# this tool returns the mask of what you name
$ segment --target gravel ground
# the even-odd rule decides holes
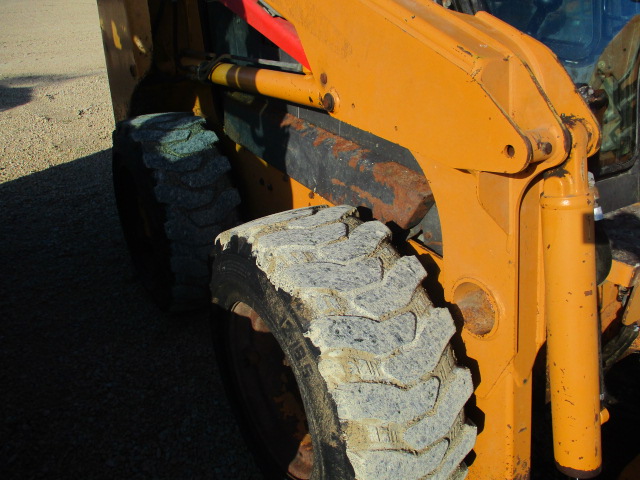
[[[121,234],[111,188],[110,151],[113,120],[95,0],[0,0],[0,366],[0,397],[2,408],[0,423],[0,479],[115,479],[152,478],[183,479],[248,479],[261,478],[247,454],[222,389],[212,352],[211,331],[208,315],[176,321],[157,312],[133,274]]]
[[[95,0],[0,0],[0,366],[0,478],[5,479],[251,479],[262,478],[245,450],[222,389],[211,348],[211,330],[208,315],[177,321],[159,313],[147,298],[130,267],[112,198],[110,164],[110,139],[113,123]],[[613,372],[611,389],[621,402],[611,411],[622,420],[605,425],[605,455],[614,452],[640,453],[636,437],[640,427],[640,362],[638,354],[625,362],[623,374]],[[600,479],[616,478],[607,472]]]

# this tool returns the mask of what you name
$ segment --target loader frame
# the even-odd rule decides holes
[[[534,365],[548,365],[556,464],[565,474],[583,479],[597,475],[601,466],[600,426],[608,414],[601,408],[600,383],[598,287],[595,279],[594,189],[587,176],[587,158],[596,152],[601,138],[597,121],[550,49],[483,11],[470,15],[453,12],[431,1],[379,0],[304,2],[269,0],[276,17],[251,0],[225,0],[220,2],[288,53],[302,67],[297,71],[238,63],[219,52],[208,54],[203,3],[196,0],[135,2],[98,0],[113,103],[116,120],[159,111],[190,111],[203,116],[225,142],[249,218],[303,206],[361,201],[373,215],[404,233],[403,251],[417,255],[430,273],[431,294],[456,311],[461,340],[455,348],[459,361],[472,369],[476,393],[467,413],[477,425],[479,434],[470,466],[470,479],[525,479],[530,475]],[[257,119],[287,141],[326,147],[329,168],[324,171],[328,186],[318,188],[300,165],[272,160],[273,154],[259,150],[228,118]],[[432,248],[409,233],[435,201],[444,248]],[[637,272],[624,264],[615,265],[608,283],[632,287]],[[371,158],[372,144],[388,147],[382,159]],[[319,168],[323,160],[308,157],[305,169]],[[283,114],[268,119],[269,105]],[[357,190],[343,180],[356,177]],[[340,168],[352,168],[352,174],[340,176]],[[407,199],[401,195],[409,190],[419,193]],[[343,130],[357,133],[346,137],[335,133]],[[173,16],[163,14],[163,9],[174,8]]]

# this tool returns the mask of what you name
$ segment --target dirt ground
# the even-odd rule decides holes
[[[111,192],[110,149],[113,123],[95,0],[0,0],[0,408],[0,479],[255,479],[262,478],[246,451],[227,403],[213,358],[210,323],[207,315],[180,322],[160,314],[147,298],[130,267]],[[639,389],[635,382],[630,389],[622,376],[614,393],[622,400],[617,408],[624,422],[638,428]],[[615,440],[628,450],[640,453],[639,443],[631,433],[605,426],[608,452],[616,450]],[[638,355],[627,362],[638,372]],[[600,478],[615,478],[610,468]]]
[[[196,479],[246,479],[261,478],[244,448],[220,383],[213,356],[208,315],[180,322],[161,315],[146,297],[130,268],[111,192],[110,149],[113,120],[95,0],[0,0],[0,407],[0,479],[132,479],[137,478]]]

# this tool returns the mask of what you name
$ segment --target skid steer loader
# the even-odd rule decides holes
[[[603,376],[620,358],[637,355],[640,312],[640,179],[638,105],[640,57],[640,4],[635,0],[98,0],[115,119],[113,166],[115,194],[124,234],[140,278],[162,308],[179,313],[213,304],[215,341],[233,403],[268,478],[321,479],[512,479],[599,476],[603,463],[601,426],[610,418]],[[635,442],[628,440],[624,467],[609,471],[610,478],[640,478]]]

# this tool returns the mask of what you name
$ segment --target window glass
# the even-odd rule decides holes
[[[591,104],[601,124],[603,137],[601,150],[591,162],[590,169],[598,175],[606,175],[630,167],[638,156],[638,107],[640,56],[640,0],[486,0],[491,13],[544,43],[555,52],[576,84],[588,84],[604,102]]]

